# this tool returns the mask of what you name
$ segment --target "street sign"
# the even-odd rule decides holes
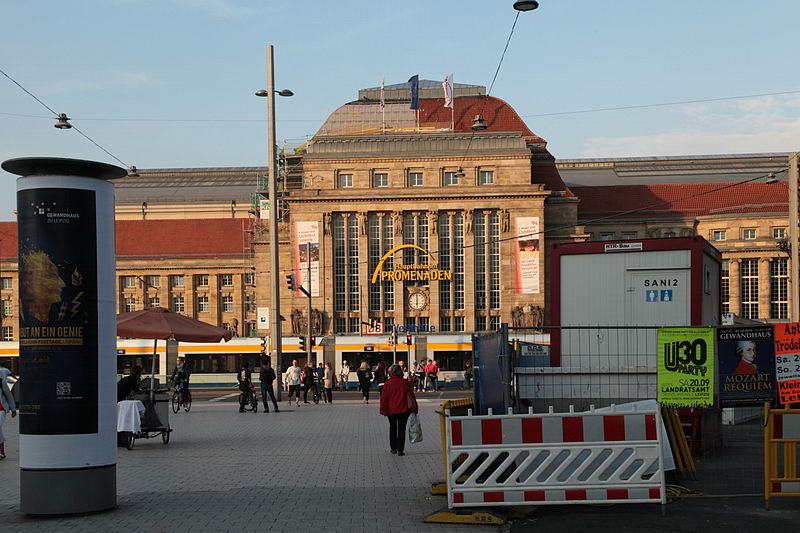
[[[365,334],[370,335],[381,335],[385,333],[384,327],[384,323],[380,322],[375,322],[371,324],[365,324]]]

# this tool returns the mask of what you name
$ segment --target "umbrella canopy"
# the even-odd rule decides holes
[[[223,339],[227,341],[232,338],[233,333],[226,329],[217,327],[159,307],[152,307],[140,311],[128,312],[117,315],[117,335],[123,337],[145,339],[173,339],[186,342],[218,342]]]

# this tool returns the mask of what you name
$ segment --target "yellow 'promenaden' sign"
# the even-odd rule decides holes
[[[714,379],[714,328],[663,328],[658,330],[658,359],[657,400],[665,406],[674,407],[713,407],[715,386]]]
[[[387,280],[392,281],[431,281],[442,280],[446,281],[452,279],[451,271],[439,269],[435,262],[419,264],[411,264],[407,265],[399,264],[395,264],[393,270],[386,270],[383,268],[386,260],[399,250],[409,248],[420,250],[433,261],[431,254],[426,250],[416,245],[408,244],[404,244],[395,247],[384,255],[375,268],[372,276],[371,283]]]

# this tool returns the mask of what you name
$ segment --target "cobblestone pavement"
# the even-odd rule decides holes
[[[345,400],[329,405],[302,404],[298,407],[280,403],[281,413],[237,413],[237,403],[196,401],[190,413],[169,414],[173,431],[170,443],[165,446],[160,439],[137,440],[133,450],[118,448],[118,508],[107,512],[78,516],[47,518],[26,517],[19,512],[18,418],[8,419],[4,427],[8,459],[0,462],[0,529],[13,532],[40,531],[216,532],[281,531],[403,532],[474,531],[471,526],[423,524],[423,516],[447,506],[445,497],[429,495],[430,482],[442,480],[442,460],[437,410],[440,402],[433,394],[420,395],[420,412],[425,440],[419,444],[407,444],[405,458],[389,454],[387,420],[378,413],[377,397],[367,406],[356,400]]]

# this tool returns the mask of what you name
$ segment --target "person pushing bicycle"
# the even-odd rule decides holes
[[[240,406],[239,411],[240,413],[245,412],[245,407],[249,402],[250,396],[253,392],[253,385],[251,379],[251,375],[248,363],[244,360],[241,365],[241,368],[237,375],[238,386],[241,392],[239,398]]]

